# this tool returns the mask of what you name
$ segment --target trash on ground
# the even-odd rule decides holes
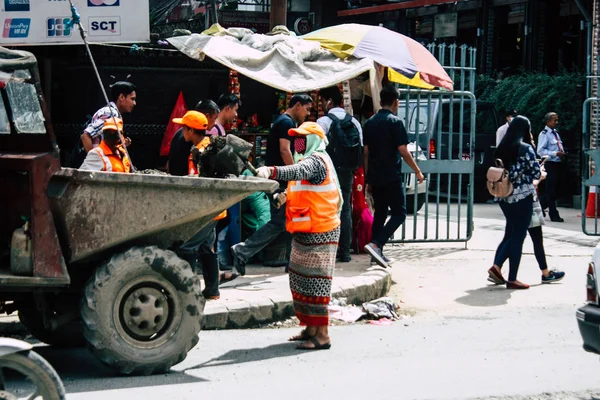
[[[329,306],[329,315],[331,319],[338,320],[350,323],[362,320],[377,320],[386,319],[391,322],[401,318],[396,312],[399,308],[390,297],[383,297],[369,302],[363,303],[361,307],[353,305],[347,305],[347,298],[332,299]],[[383,321],[382,325],[387,324]]]
[[[382,318],[378,320],[370,320],[369,323],[373,325],[387,326],[392,325],[393,321],[387,318]]]
[[[353,305],[349,306],[341,306],[329,305],[329,318],[340,320],[346,322],[355,322],[367,315],[363,310],[363,309]]]
[[[399,308],[393,301],[390,297],[383,297],[366,303],[363,303],[362,307],[367,314],[367,319],[374,319],[387,318],[391,320],[396,320],[400,318],[396,311]]]

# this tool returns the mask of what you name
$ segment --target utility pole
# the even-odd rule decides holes
[[[217,8],[216,4],[216,0],[211,0],[211,14],[212,24],[218,23]]]
[[[272,30],[275,26],[280,25],[287,26],[287,0],[271,0],[270,21],[270,29]]]

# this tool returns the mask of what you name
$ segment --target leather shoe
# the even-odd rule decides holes
[[[559,216],[551,216],[550,219],[553,222],[564,222],[564,219]]]
[[[522,283],[518,281],[512,281],[514,282],[507,281],[506,286],[507,284],[507,289],[529,289],[530,286],[526,284]]]

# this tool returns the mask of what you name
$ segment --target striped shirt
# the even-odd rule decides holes
[[[98,110],[93,116],[90,123],[88,125],[84,130],[84,132],[89,134],[92,139],[93,147],[97,147],[102,140],[102,128],[105,121],[113,116],[122,119],[122,116],[114,102],[110,102],[110,108],[106,106]]]

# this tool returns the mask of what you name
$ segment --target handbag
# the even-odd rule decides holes
[[[530,228],[541,227],[539,226],[545,225],[545,221],[542,208],[540,203],[537,197],[536,197],[533,202],[533,211],[531,221],[529,227]]]
[[[493,196],[499,198],[504,198],[510,196],[513,191],[513,184],[509,178],[509,172],[505,169],[501,159],[496,159],[493,166],[489,167],[486,176],[487,181],[486,183],[489,193]]]

